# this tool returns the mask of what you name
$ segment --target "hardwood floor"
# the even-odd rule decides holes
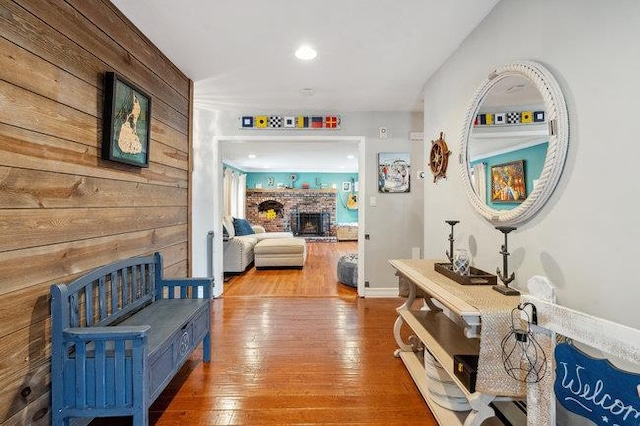
[[[396,345],[392,333],[396,307],[402,303],[401,299],[359,299],[354,289],[337,283],[336,262],[340,255],[357,250],[355,243],[310,243],[307,263],[302,270],[251,270],[227,283],[223,298],[214,300],[212,363],[203,364],[198,349],[150,409],[151,424],[159,426],[180,425],[416,425],[428,426],[437,424],[400,360],[392,356]],[[93,425],[131,425],[129,419],[94,420]]]
[[[355,289],[338,282],[336,266],[339,258],[344,254],[357,252],[357,241],[345,241],[336,243],[320,242],[307,243],[307,257],[303,269],[260,269],[252,268],[240,275],[234,276],[224,284],[224,297],[235,296],[266,296],[289,297],[295,296],[334,297],[356,297],[357,293]]]

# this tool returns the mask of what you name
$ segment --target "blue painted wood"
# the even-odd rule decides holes
[[[606,424],[614,426],[632,425],[637,426],[640,418],[640,404],[638,397],[640,390],[640,374],[626,372],[615,367],[608,360],[592,358],[571,345],[567,344],[558,344],[555,350],[556,376],[554,387],[556,398],[562,406],[571,411],[598,424]]]
[[[52,336],[52,425],[67,425],[70,417],[103,417],[131,415],[135,426],[146,426],[148,422],[148,408],[175,375],[195,348],[202,342],[204,362],[210,362],[210,331],[212,279],[163,279],[162,274],[162,258],[158,252],[151,256],[128,259],[103,266],[67,284],[55,284],[51,288]]]

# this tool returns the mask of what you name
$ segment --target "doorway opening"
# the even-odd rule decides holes
[[[311,142],[326,142],[328,146],[337,142],[357,145],[358,161],[357,173],[359,182],[365,182],[365,149],[364,144],[365,138],[361,136],[219,136],[214,138],[212,149],[213,155],[211,156],[212,178],[211,186],[213,193],[214,204],[213,209],[213,218],[219,231],[214,233],[211,260],[216,282],[224,283],[223,264],[223,238],[222,234],[223,200],[223,171],[224,149],[229,144],[238,144],[246,141],[263,143],[267,146],[271,143],[291,143],[292,149],[303,150]],[[359,226],[357,245],[358,259],[358,279],[357,288],[359,297],[365,294],[364,284],[364,263],[365,259],[364,246],[364,226],[365,220],[364,209],[360,208],[357,214]],[[217,297],[222,294],[224,285],[220,285],[216,290]],[[365,185],[360,185],[360,192],[359,197],[364,197]]]

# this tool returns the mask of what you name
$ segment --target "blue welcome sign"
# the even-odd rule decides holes
[[[591,358],[570,344],[558,344],[555,351],[556,367],[556,375],[554,387],[556,398],[562,406],[568,410],[592,421],[597,425],[616,426],[638,426],[640,422],[640,374],[629,373],[616,368],[608,360]]]

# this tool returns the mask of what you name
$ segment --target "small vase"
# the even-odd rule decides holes
[[[456,249],[454,254],[452,266],[453,272],[464,276],[469,275],[470,271],[470,258],[467,250],[463,249]]]

